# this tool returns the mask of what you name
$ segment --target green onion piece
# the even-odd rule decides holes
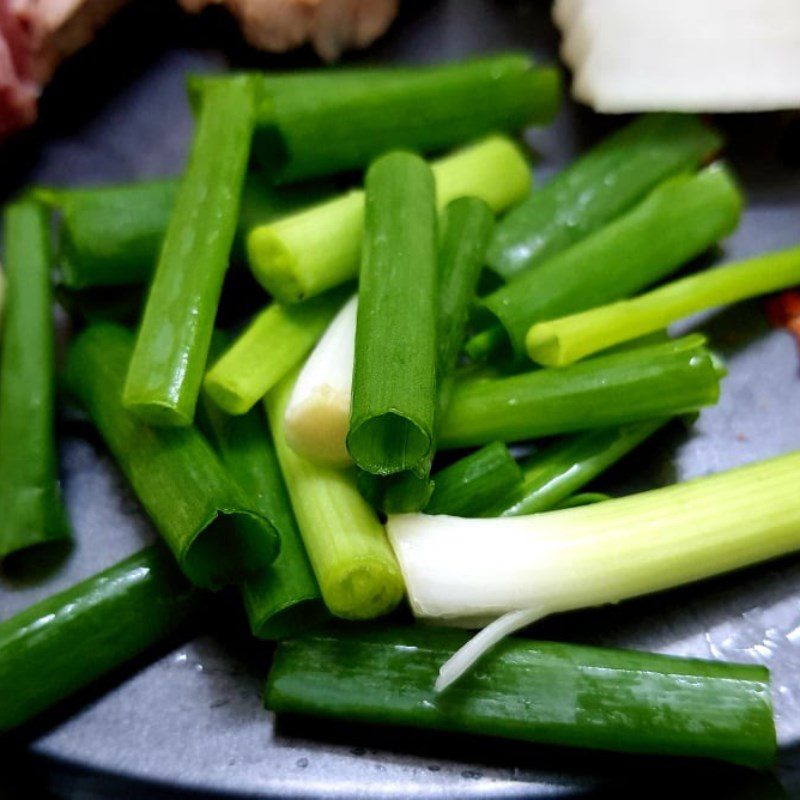
[[[510,213],[498,226],[488,253],[488,266],[508,281],[587,237],[630,209],[658,184],[672,175],[696,168],[720,149],[722,142],[718,134],[694,116],[677,114],[653,114],[641,117],[603,142],[576,161]]]
[[[253,100],[249,82],[241,81],[212,86],[205,93],[187,170],[181,184],[151,287],[127,376],[123,397],[124,406],[151,424],[178,426],[191,424],[203,376],[219,298],[234,236],[241,192],[248,158],[253,121]]]
[[[268,519],[280,535],[281,548],[276,560],[268,567],[245,581],[241,587],[243,600],[253,634],[261,639],[281,639],[313,627],[324,620],[327,614],[295,521],[270,434],[266,427],[261,409],[257,408],[245,415],[234,417],[225,414],[206,399],[200,405],[210,440],[215,446],[226,469],[243,490],[250,503]]]
[[[180,185],[180,178],[167,178],[132,184],[94,187],[34,190],[35,196],[60,212],[59,249],[62,283],[71,290],[101,286],[138,285],[149,281],[155,267]],[[240,204],[237,234],[233,245],[232,258],[238,262],[245,261],[244,237],[249,229],[322,200],[330,193],[330,188],[306,186],[279,190],[269,187],[261,175],[250,175],[245,183]]]
[[[466,642],[464,633],[415,627],[399,629],[318,633],[279,644],[267,684],[265,702],[271,711],[493,736],[532,742],[626,752],[711,758],[761,768],[769,767],[776,757],[776,735],[773,720],[768,669],[761,666],[703,661],[647,653],[533,641],[520,638],[506,639],[484,658],[474,672],[440,695],[432,689],[440,663]]]
[[[671,283],[638,297],[532,326],[526,337],[527,351],[533,360],[549,366],[563,366],[607,348],[652,332],[699,311],[787,288],[800,283],[800,247],[766,254],[741,262],[702,272]]]
[[[436,400],[437,224],[433,173],[424,161],[411,153],[394,152],[376,160],[367,171],[365,233],[360,277],[350,425],[347,440],[348,451],[360,468],[373,474],[388,475],[413,468],[432,453]]]
[[[68,389],[89,414],[143,506],[189,578],[199,586],[215,589],[261,572],[275,559],[279,548],[278,534],[258,508],[253,508],[225,470],[208,442],[195,427],[173,428],[149,427],[125,409],[120,400],[127,365],[133,348],[133,336],[127,329],[112,325],[96,325],[88,328],[74,341],[68,353],[65,378]]]
[[[293,86],[265,76],[261,90],[270,95],[259,105],[259,123],[254,140],[254,154],[279,183],[362,168],[380,155],[397,148],[433,153],[494,132],[516,133],[529,124],[548,124],[557,112],[560,95],[559,73],[553,67],[536,68],[526,54],[500,54],[461,62],[430,66],[377,70],[320,70],[315,86],[313,73],[299,73]]]
[[[0,622],[0,684],[5,688],[0,697],[0,732],[10,730],[30,720],[56,703],[173,634],[201,604],[201,594],[184,580],[167,553],[159,547],[151,546],[90,578],[26,609],[15,616]]]
[[[402,568],[411,605],[416,617],[440,623],[474,625],[522,611],[527,615],[527,624],[555,613],[602,605],[676,587],[768,560],[800,549],[800,506],[796,499],[796,481],[800,462],[800,451],[699,479],[583,507],[502,519],[467,519],[419,514],[390,517],[386,528]]]
[[[522,471],[504,443],[493,442],[474,452],[438,472],[435,476],[435,486],[433,494],[424,511],[428,514],[443,514],[466,517],[475,516],[520,485],[523,479]]]
[[[455,387],[451,404],[443,420],[439,444],[444,448],[476,446],[497,440],[507,442],[625,424],[696,411],[718,400],[721,371],[717,360],[706,350],[704,337],[696,334],[667,343],[592,359],[563,369],[536,370],[505,378],[470,381]]]
[[[567,250],[542,263],[484,299],[481,304],[501,323],[518,355],[525,353],[525,337],[530,326],[538,322],[580,311],[630,295],[663,278],[731,232],[738,222],[743,199],[727,168],[714,165],[693,176],[682,175],[667,180],[631,211]],[[474,356],[483,355],[473,342],[471,352]]]
[[[333,615],[348,619],[366,619],[386,614],[396,607],[403,595],[404,588],[396,560],[388,543],[385,532],[374,511],[359,494],[351,471],[344,471],[315,464],[296,455],[286,442],[283,427],[285,412],[296,377],[294,373],[278,385],[267,397],[265,402],[277,455],[307,553],[327,607]]]
[[[493,226],[491,211],[484,202],[476,198],[463,197],[448,204],[443,217],[443,229],[438,256],[438,279],[436,333],[436,366],[437,388],[436,425],[449,405],[455,366],[463,341],[468,315],[474,299],[476,285],[484,262],[485,251]],[[421,510],[430,500],[433,490],[429,477],[434,453],[415,468],[395,475],[370,477],[367,473],[359,473],[359,489],[378,508],[386,513],[403,513]]]
[[[287,303],[298,302],[356,278],[358,273],[364,223],[364,193],[358,189],[273,223],[254,228],[248,238],[248,255],[251,268],[257,280],[279,301]],[[463,196],[475,196],[485,201],[496,214],[520,201],[529,192],[531,181],[530,167],[517,145],[505,137],[495,135],[432,163],[437,189],[437,206],[441,210],[453,199]]]
[[[348,296],[349,290],[345,287],[290,307],[273,302],[256,316],[244,331],[207,372],[204,381],[204,390],[226,413],[236,415],[246,413],[291,370],[301,362],[314,346]]]
[[[590,430],[552,445],[528,458],[522,465],[523,480],[521,485],[513,488],[482,509],[476,510],[474,516],[493,517],[518,516],[546,511],[559,507],[580,489],[607,469],[665,425],[668,419],[662,418],[624,426]]]
[[[5,264],[8,286],[7,307],[4,321],[0,367],[0,538],[0,559],[33,546],[62,544],[70,538],[70,529],[59,495],[54,425],[55,381],[53,306],[51,278],[50,216],[43,207],[31,200],[22,200],[7,207],[4,220]]]
[[[576,494],[560,503],[556,508],[563,509],[575,508],[594,504],[606,501],[612,499],[611,495],[598,492],[588,492]]]

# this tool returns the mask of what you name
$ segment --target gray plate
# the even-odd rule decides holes
[[[170,796],[180,790],[276,797],[541,797],[573,795],[655,780],[682,786],[696,779],[699,766],[554,751],[465,739],[283,721],[278,725],[260,706],[259,691],[268,663],[268,649],[250,645],[227,624],[210,624],[214,630],[126,671],[26,733],[25,749],[36,758],[37,772],[62,793],[119,796],[122,791]],[[221,14],[202,22],[185,20],[155,0],[126,13],[93,48],[69,65],[45,101],[41,126],[0,153],[6,188],[32,181],[71,184],[124,180],[178,171],[182,162],[191,125],[182,87],[186,71],[214,69],[227,63],[287,64],[236,50],[234,33]],[[789,560],[608,610],[570,615],[538,626],[536,636],[641,648],[675,654],[763,663],[773,669],[784,783],[798,792],[793,751],[800,741],[800,560]],[[800,386],[797,349],[785,333],[768,330],[760,306],[754,302],[698,321],[731,368],[720,405],[703,413],[692,431],[668,430],[605,479],[603,487],[618,492],[666,484],[800,448]],[[64,424],[61,439],[63,483],[79,546],[47,583],[2,581],[1,618],[112,563],[153,539],[153,533],[104,450],[79,426]],[[410,61],[435,60],[514,46],[554,59],[557,46],[544,2],[449,1],[407,5],[402,21],[369,57]],[[799,134],[791,118],[777,115],[725,120],[731,142],[730,157],[741,176],[750,202],[740,230],[724,246],[725,256],[740,257],[800,240],[800,169],[791,156]],[[611,124],[567,104],[554,127],[531,134],[530,142],[542,156],[537,178],[548,176],[606,131]],[[740,773],[714,772],[718,786],[747,783]],[[760,783],[752,796],[767,796]]]

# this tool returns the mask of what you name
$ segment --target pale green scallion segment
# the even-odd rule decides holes
[[[532,324],[580,311],[630,295],[665,277],[730,233],[738,223],[743,199],[730,173],[724,166],[716,164],[693,176],[681,175],[669,179],[655,189],[633,209],[572,247],[543,262],[482,300],[482,305],[501,325],[468,344],[467,351],[475,358],[485,356],[508,336],[517,354],[524,354],[526,333]]]
[[[188,165],[177,196],[146,305],[126,380],[123,398],[125,407],[151,424],[181,426],[191,425],[202,381],[223,280],[228,264],[239,212],[239,203],[247,165],[253,122],[253,97],[250,81],[243,80],[211,85],[204,94]]]
[[[398,565],[383,528],[374,511],[359,494],[352,470],[340,470],[315,464],[296,455],[286,442],[283,427],[285,412],[297,375],[293,374],[282,381],[267,397],[265,402],[276,451],[303,541],[325,603],[333,615],[348,619],[367,619],[388,613],[400,602],[404,589]]]
[[[118,325],[101,324],[88,327],[73,343],[69,351],[65,371],[66,387],[88,413],[155,526],[166,542],[186,575],[199,586],[215,589],[261,572],[277,557],[280,544],[278,533],[259,509],[249,502],[239,487],[229,476],[208,441],[193,425],[179,428],[148,426],[124,408],[121,399],[126,370],[134,344],[133,334]]]
[[[254,227],[248,238],[248,257],[254,276],[277,300],[286,303],[298,302],[356,278],[358,274],[364,224],[364,191],[353,190],[341,196],[270,224]],[[520,201],[531,188],[531,168],[517,145],[506,137],[492,136],[431,163],[436,181],[437,207],[441,210],[453,199],[463,196],[474,196],[484,200],[494,213],[499,213]]]
[[[696,660],[646,653],[508,638],[496,646],[471,673],[439,695],[433,688],[440,665],[467,642],[468,634],[418,627],[409,628],[332,631],[309,635],[279,645],[267,683],[265,705],[272,711],[387,725],[399,725],[593,749],[718,759],[760,768],[770,767],[777,754],[768,669],[761,666]]]
[[[349,294],[349,287],[342,287],[303,303],[287,306],[273,302],[257,315],[243,332],[220,357],[207,372],[203,384],[205,393],[228,414],[237,415],[246,413],[310,352]]]
[[[7,206],[4,217],[5,265],[7,285],[6,307],[0,349],[0,559],[34,546],[62,544],[70,539],[70,529],[59,493],[54,423],[55,383],[53,300],[51,279],[52,261],[49,213],[35,201],[24,199]]]
[[[500,497],[510,494],[522,483],[524,474],[504,443],[493,442],[436,473],[434,491],[428,504],[425,508],[425,513],[467,517],[477,516]]]
[[[691,335],[675,341],[591,359],[562,369],[541,369],[504,378],[479,379],[456,385],[450,405],[442,423],[439,444],[445,449],[480,445],[493,441],[508,442],[621,425],[692,412],[718,401],[721,370],[719,362],[706,348],[703,336]]]
[[[241,586],[242,597],[253,635],[265,639],[284,638],[315,626],[324,620],[327,614],[296,523],[270,435],[263,418],[263,410],[259,407],[244,415],[235,417],[225,414],[205,398],[201,405],[201,417],[226,469],[243,490],[249,502],[267,518],[280,536],[281,548],[276,560],[262,571],[244,581]]]
[[[708,270],[668,284],[638,297],[531,326],[526,338],[528,355],[535,361],[548,366],[560,366],[572,363],[607,348],[647,334],[700,311],[787,288],[800,283],[800,246],[790,249],[761,255],[745,261]]]
[[[419,156],[398,151],[381,157],[371,165],[366,177],[366,208],[364,241],[360,277],[350,426],[347,438],[348,450],[359,468],[376,475],[388,475],[412,469],[431,455],[436,407],[437,224],[434,177],[429,167]]]
[[[463,344],[468,314],[474,299],[478,278],[484,263],[485,250],[493,228],[493,217],[487,205],[479,199],[464,197],[452,201],[445,210],[442,233],[438,256],[437,342],[437,397],[436,426],[444,413],[449,403],[457,358]],[[422,509],[430,499],[433,489],[429,478],[433,454],[426,461],[415,468],[396,475],[371,478],[384,485],[369,488],[365,496],[372,497],[375,504],[385,513],[405,513]],[[364,473],[360,478],[359,486],[371,479]]]
[[[537,513],[565,506],[575,493],[664,426],[668,420],[663,418],[619,427],[590,430],[551,445],[522,462],[522,482],[474,513],[475,516],[492,517],[515,516]]]
[[[696,116],[676,114],[652,114],[641,117],[607,139],[574,162],[507,215],[498,226],[487,256],[489,266],[506,280],[511,280],[590,235],[630,209],[658,184],[675,173],[695,169],[722,147],[721,137]]]

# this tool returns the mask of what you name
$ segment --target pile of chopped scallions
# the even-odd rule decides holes
[[[673,339],[668,326],[690,314],[800,284],[800,247],[686,275],[678,273],[736,229],[744,202],[714,129],[691,115],[648,115],[627,124],[541,187],[532,188],[529,159],[515,135],[529,125],[552,122],[560,99],[558,74],[520,54],[503,54],[439,66],[206,76],[189,81],[196,128],[184,175],[130,186],[33,189],[5,210],[5,293],[0,380],[0,558],[24,565],[48,549],[69,547],[71,533],[57,482],[54,422],[60,401],[80,407],[90,419],[164,541],[0,623],[0,686],[0,731],[18,726],[198,617],[220,587],[235,586],[254,636],[278,642],[265,699],[269,709],[501,736],[537,743],[720,759],[759,768],[772,764],[776,747],[768,671],[761,667],[530,640],[510,635],[546,616],[665,590],[800,549],[799,452],[680,484],[615,499],[591,490],[594,479],[676,418],[684,422],[718,400],[725,367],[699,332]],[[244,266],[269,294],[250,318],[217,314],[221,299],[237,307],[226,273]],[[73,316],[76,332],[57,371],[52,318],[55,267],[58,297]],[[417,620],[437,626],[410,625],[390,615],[406,600]],[[57,222],[57,247],[50,244],[51,215]],[[445,626],[483,629],[473,637]]]

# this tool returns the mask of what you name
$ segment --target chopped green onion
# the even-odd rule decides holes
[[[22,200],[8,206],[5,213],[5,261],[8,286],[7,307],[3,326],[2,357],[0,364],[0,510],[0,559],[34,546],[62,544],[70,538],[70,529],[59,494],[54,424],[55,380],[53,305],[51,278],[52,259],[49,215],[43,207],[31,200]]]
[[[590,430],[554,444],[531,456],[522,464],[523,480],[521,485],[513,488],[489,505],[475,511],[475,516],[492,517],[519,516],[547,511],[563,505],[576,492],[665,425],[668,419],[662,418],[623,426]]]
[[[168,178],[124,185],[76,188],[36,189],[34,195],[61,213],[59,253],[62,283],[71,290],[100,286],[136,285],[148,282],[155,267],[180,185],[180,178]],[[245,182],[240,205],[237,235],[234,241],[232,256],[238,262],[245,258],[244,237],[249,229],[319,201],[331,192],[329,188],[303,187],[277,190],[267,185],[263,176],[253,175]]]
[[[58,702],[173,634],[201,604],[200,593],[184,580],[166,552],[159,547],[152,546],[66,590],[37,603],[0,623],[0,683],[4,688],[0,700],[0,732],[8,731],[28,721]]]
[[[440,445],[445,448],[474,446],[497,440],[507,442],[625,424],[696,411],[718,400],[721,371],[718,361],[706,350],[704,337],[692,335],[675,341],[600,357],[562,369],[535,370],[506,378],[474,380],[456,386],[450,406],[442,422]]]
[[[250,503],[264,515],[280,535],[281,548],[276,560],[269,566],[244,582],[240,588],[253,635],[264,639],[284,638],[315,626],[326,618],[326,611],[297,527],[270,435],[264,422],[262,409],[257,408],[245,415],[234,417],[224,414],[206,398],[201,407],[211,441],[215,446],[225,467],[243,490]]]
[[[208,442],[195,427],[169,428],[147,426],[123,407],[121,397],[126,368],[133,348],[133,335],[124,328],[108,324],[89,327],[74,341],[68,353],[65,378],[68,389],[89,414],[143,506],[189,578],[199,586],[215,589],[261,572],[275,559],[279,548],[278,534],[259,509],[251,506],[239,487],[231,480]]]
[[[315,464],[296,455],[287,443],[283,429],[283,422],[296,375],[292,375],[279,384],[267,397],[265,402],[278,458],[306,550],[327,607],[333,615],[349,619],[366,619],[386,614],[396,607],[403,595],[404,588],[396,560],[388,543],[385,532],[374,511],[359,494],[352,473]]]
[[[607,348],[658,330],[682,318],[709,308],[780,290],[800,283],[800,247],[766,254],[741,262],[702,272],[671,283],[638,297],[531,326],[526,338],[527,351],[533,360],[549,366],[563,366]]]
[[[248,238],[249,262],[256,278],[279,302],[298,302],[358,277],[364,221],[364,192],[353,190],[339,197],[273,223],[255,227]],[[432,163],[437,189],[437,206],[441,210],[453,199],[462,196],[476,196],[485,201],[496,214],[520,201],[529,192],[531,181],[530,167],[518,147],[506,137],[494,136],[474,144]]]
[[[556,508],[559,509],[565,509],[574,508],[591,505],[612,499],[610,495],[598,492],[587,492],[573,495],[560,503]]]
[[[731,232],[738,222],[742,203],[741,195],[727,169],[717,163],[694,176],[681,175],[667,180],[630,211],[567,250],[539,264],[516,280],[497,290],[482,301],[482,306],[496,318],[505,330],[517,354],[525,353],[525,337],[531,325],[628,296],[663,278]],[[468,351],[475,357],[483,355],[505,339],[500,332],[482,346],[473,341]]]
[[[211,86],[205,93],[186,173],[181,183],[149,294],[124,388],[123,401],[126,408],[152,424],[178,426],[191,424],[203,376],[219,298],[232,244],[239,211],[239,199],[247,165],[253,121],[253,100],[249,82],[241,81]]]
[[[522,471],[504,443],[493,442],[439,471],[435,476],[435,487],[429,503],[425,508],[426,514],[443,514],[466,517],[475,516],[502,497],[507,495],[522,483],[523,477]]]
[[[329,326],[302,368],[296,381],[284,417],[284,433],[288,444],[297,454],[312,461],[338,466],[349,466],[353,462],[345,445],[350,416],[356,321],[358,297],[354,295],[341,309]]]
[[[792,552],[800,547],[800,505],[796,501],[796,480],[800,464],[800,451],[719,474],[579,508],[501,519],[468,519],[417,514],[390,517],[386,527],[402,568],[412,608],[419,618],[451,624],[480,624],[508,612],[531,611],[527,624],[551,614],[610,603],[686,584]]]
[[[373,474],[388,475],[412,468],[431,455],[436,399],[437,226],[434,179],[430,168],[419,156],[398,151],[379,158],[370,167],[366,176],[365,231],[359,285],[359,298],[355,346],[351,418],[347,441],[348,450],[359,467]]]
[[[698,167],[722,146],[722,141],[717,133],[694,116],[675,114],[652,114],[640,118],[607,139],[572,164],[506,216],[498,226],[488,253],[488,266],[508,281],[587,237],[630,209],[658,184],[672,175]]]
[[[341,288],[303,303],[287,307],[273,302],[256,316],[244,331],[207,372],[204,381],[204,391],[228,414],[245,414],[274,386],[290,371],[297,366],[314,346],[346,298],[349,293]]]
[[[259,123],[254,140],[254,153],[266,170],[271,171],[278,182],[289,182],[364,167],[373,159],[395,148],[432,153],[494,132],[516,133],[527,125],[552,122],[559,104],[560,82],[557,69],[534,66],[528,55],[500,54],[456,63],[377,70],[329,70],[297,74],[292,83],[265,75],[259,90],[268,96],[258,106]]]
[[[270,711],[486,735],[530,742],[626,752],[711,758],[761,768],[769,767],[777,755],[768,670],[762,666],[713,662],[661,655],[513,638],[497,646],[472,673],[440,695],[432,689],[439,665],[466,641],[463,633],[416,627],[384,630],[346,631],[311,634],[279,644],[267,684],[265,702]],[[494,550],[483,541],[483,553]]]
[[[436,427],[448,407],[452,390],[454,369],[463,343],[469,311],[474,300],[475,290],[484,261],[485,251],[493,226],[492,212],[484,202],[476,198],[462,197],[448,204],[443,217],[443,231],[438,256],[438,283],[436,323],[436,374],[437,386]],[[433,490],[429,478],[433,456],[432,452],[427,460],[415,468],[396,475],[374,478],[373,482],[384,482],[384,486],[368,489],[368,497],[372,495],[379,508],[386,513],[402,513],[421,510],[429,502]]]

